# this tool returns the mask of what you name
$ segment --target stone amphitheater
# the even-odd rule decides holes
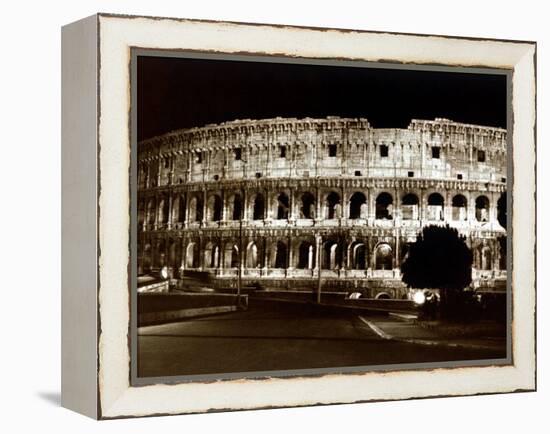
[[[320,119],[281,118],[257,120],[241,120],[175,131],[139,142],[138,150],[138,274],[146,274],[167,267],[171,279],[177,281],[190,271],[209,272],[218,287],[236,287],[238,279],[244,284],[260,284],[264,287],[294,290],[311,290],[322,280],[324,288],[336,291],[360,290],[371,298],[405,298],[408,292],[401,282],[400,266],[421,228],[427,225],[451,225],[463,235],[474,254],[473,286],[481,290],[504,289],[506,280],[506,230],[497,221],[497,203],[507,186],[507,135],[505,129],[459,123],[446,119],[412,120],[407,128],[373,128],[365,118],[328,117]]]

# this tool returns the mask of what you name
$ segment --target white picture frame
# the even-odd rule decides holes
[[[99,14],[63,27],[62,44],[62,144],[63,186],[62,295],[62,405],[92,418],[101,419],[279,407],[528,391],[536,390],[535,307],[536,303],[535,260],[536,218],[535,213],[536,43],[526,41],[512,41],[250,24]],[[512,187],[512,270],[509,277],[512,287],[512,363],[507,365],[406,370],[261,379],[228,379],[219,381],[140,385],[131,385],[131,314],[129,264],[131,125],[131,48],[274,56],[465,67],[500,68],[512,71],[513,152],[511,156],[514,175]]]

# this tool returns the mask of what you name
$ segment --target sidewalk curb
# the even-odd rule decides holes
[[[141,313],[138,317],[138,321],[139,327],[153,325],[160,323],[171,322],[177,322],[182,320],[191,319],[204,316],[227,313],[238,311],[238,306],[232,305],[230,306],[217,306],[198,308],[194,308],[155,312]]]
[[[424,339],[406,338],[398,338],[391,335],[385,332],[380,328],[370,321],[369,321],[359,314],[359,319],[378,335],[382,339],[414,344],[433,346],[443,346],[456,348],[475,349],[489,350],[493,349],[492,347],[483,345],[469,344],[464,343],[442,342]]]
[[[417,320],[418,319],[418,315],[406,314],[394,312],[389,312],[388,315],[389,316],[403,322],[413,322]]]

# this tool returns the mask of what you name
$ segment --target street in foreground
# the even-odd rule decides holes
[[[299,306],[259,305],[252,304],[248,311],[208,317],[174,323],[139,328],[138,363],[138,377],[208,374],[298,369],[363,366],[389,364],[493,359],[505,357],[505,347],[469,348],[444,345],[427,345],[384,339],[374,332],[359,316],[352,314],[320,314]]]

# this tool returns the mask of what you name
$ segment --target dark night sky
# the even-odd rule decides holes
[[[256,119],[280,117],[324,117],[329,116],[366,117],[374,128],[406,128],[411,119],[432,119],[442,117],[461,122],[506,128],[506,76],[496,75],[321,66],[216,60],[205,60],[141,56],[138,60],[138,141],[173,130],[245,118]]]

